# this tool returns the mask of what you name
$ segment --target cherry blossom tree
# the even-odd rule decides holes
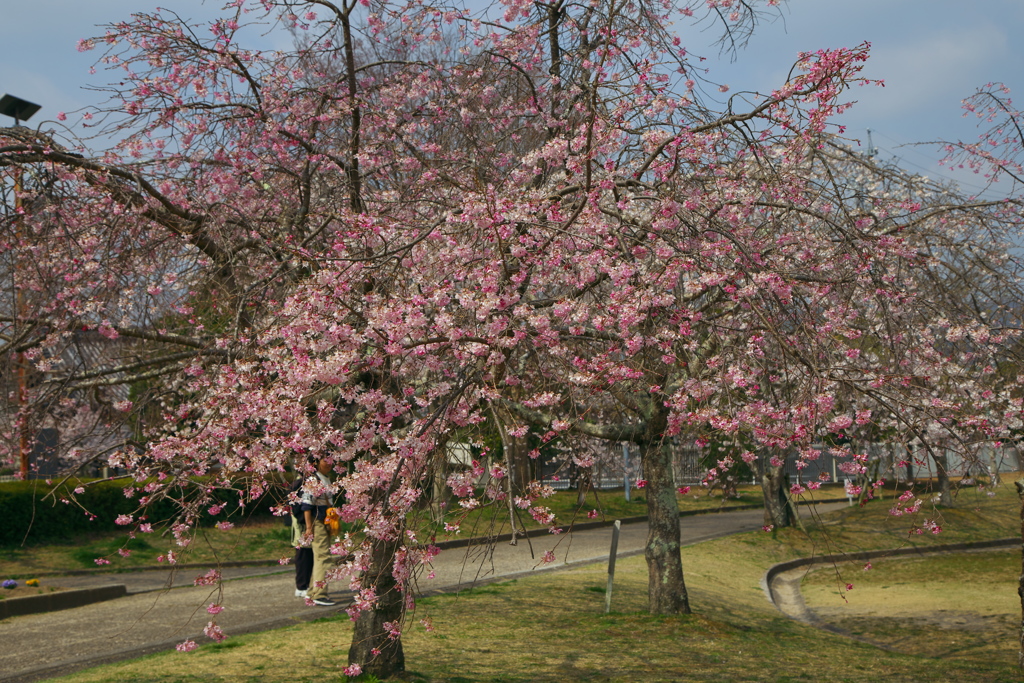
[[[975,93],[963,101],[964,116],[976,118],[980,132],[977,140],[949,142],[945,145],[947,155],[943,162],[951,167],[968,170],[983,178],[990,184],[987,190],[995,194],[1005,194],[1015,199],[1019,194],[1024,175],[1024,169],[1021,165],[1024,146],[1024,115],[1013,102],[1010,89],[1004,84],[992,82],[977,89]],[[1021,311],[1021,300],[1005,289],[988,283],[979,293],[980,301],[973,296],[969,300],[978,312],[978,317],[995,325],[1019,326],[1014,316],[1006,314]],[[1020,347],[1019,343],[1008,350],[1002,359],[1002,372],[1010,378],[1017,376],[1021,368]],[[1014,441],[1019,444],[1021,393],[1019,389],[1013,396],[1015,410],[1012,423]],[[1024,669],[1024,618],[1022,616],[1019,642],[1018,665]],[[1017,480],[1015,486],[1022,503],[1021,511],[1022,533],[1024,537],[1024,480]],[[1022,573],[1017,590],[1024,614],[1024,573]],[[976,328],[959,328],[954,331],[958,335],[978,333]]]
[[[650,611],[665,614],[690,611],[679,551],[679,520],[669,441],[751,443],[734,457],[761,464],[770,525],[786,523],[778,496],[784,460],[811,461],[821,435],[867,424],[929,447],[939,435],[964,449],[1000,436],[1021,408],[988,368],[1016,334],[1006,305],[997,321],[965,306],[964,296],[932,296],[938,282],[951,294],[966,263],[1012,290],[1014,262],[1005,246],[1018,227],[1017,204],[966,200],[951,190],[876,164],[846,147],[829,120],[845,109],[868,47],[804,53],[776,92],[720,96],[674,31],[719,18],[728,44],[739,44],[773,2],[604,0],[583,4],[510,0],[481,11],[420,2],[229,2],[221,19],[199,28],[168,12],[138,15],[81,46],[101,51],[100,65],[117,74],[109,108],[84,113],[85,124],[120,141],[98,155],[64,130],[0,129],[0,169],[53,179],[4,222],[4,250],[16,288],[33,294],[2,317],[4,353],[27,357],[46,378],[18,415],[72,408],[96,386],[132,387],[109,413],[135,420],[132,440],[110,460],[131,473],[140,506],[167,496],[181,503],[172,533],[186,549],[192,528],[214,510],[217,489],[236,490],[244,503],[262,495],[284,469],[312,454],[334,461],[343,519],[358,528],[333,547],[355,594],[350,671],[386,676],[404,668],[401,635],[418,573],[438,551],[406,522],[423,501],[452,436],[494,426],[503,444],[483,491],[474,487],[483,465],[446,477],[455,498],[447,528],[457,529],[460,511],[490,505],[559,528],[542,499],[551,491],[525,478],[532,441],[565,444],[578,436],[632,442],[640,449],[648,490]],[[62,351],[85,329],[109,339],[127,339],[101,367],[68,367]],[[243,47],[247,30],[272,21],[300,34],[295,52],[263,53]],[[840,448],[850,471],[863,471],[865,454]],[[800,480],[793,493],[820,485]]]

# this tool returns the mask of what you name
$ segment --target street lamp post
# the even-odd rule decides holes
[[[32,117],[41,107],[36,104],[8,94],[4,94],[0,99],[0,114],[14,118],[16,126]]]
[[[19,429],[19,470],[22,478],[27,480],[29,471],[30,443],[26,408],[28,400],[26,361],[23,354],[17,354],[15,360],[18,409],[21,421]],[[14,118],[16,126],[29,119],[40,109],[39,105],[5,93],[0,99],[0,114]],[[22,238],[21,199],[21,190],[22,172],[20,168],[15,173],[14,184],[16,244],[20,244]],[[16,323],[20,320],[23,304],[21,287],[15,287],[14,315]]]

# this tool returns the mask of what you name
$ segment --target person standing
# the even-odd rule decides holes
[[[291,531],[291,542],[295,550],[294,562],[295,568],[295,597],[307,598],[313,568],[314,558],[313,550],[305,537],[306,527],[305,516],[301,509],[301,503],[290,505]],[[301,495],[304,480],[300,475],[294,482],[289,490],[291,494]]]
[[[312,548],[313,556],[312,574],[306,597],[316,605],[323,606],[333,606],[337,603],[330,600],[327,586],[326,573],[331,556],[328,530],[325,524],[328,508],[333,505],[333,498],[329,476],[332,470],[332,463],[325,458],[310,459],[316,468],[315,475],[307,478],[304,488],[301,505],[305,527],[303,541]]]

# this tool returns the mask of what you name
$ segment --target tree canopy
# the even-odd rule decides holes
[[[679,556],[678,516],[668,440],[747,444],[715,465],[713,478],[738,461],[757,462],[776,488],[784,460],[814,461],[824,435],[862,427],[925,448],[955,447],[967,454],[1020,428],[1016,372],[1004,371],[1019,334],[1018,202],[978,200],[852,150],[831,119],[848,107],[868,46],[798,54],[789,79],[771,93],[735,93],[719,107],[682,37],[701,21],[721,21],[727,45],[738,45],[775,1],[654,2],[650,0],[506,2],[481,10],[421,2],[237,1],[209,26],[192,26],[170,12],[136,15],[84,44],[113,75],[110,106],[85,115],[118,142],[97,153],[58,129],[0,128],[0,169],[19,184],[19,207],[3,217],[3,267],[13,292],[0,315],[0,347],[11,368],[32,366],[34,385],[6,416],[5,449],[14,455],[23,431],[78,415],[81,457],[105,457],[131,474],[140,505],[164,496],[181,503],[173,531],[183,546],[219,487],[254,500],[285,470],[311,455],[334,460],[344,519],[360,528],[334,546],[357,593],[352,667],[387,674],[402,666],[400,634],[415,575],[438,550],[404,524],[444,465],[447,443],[492,424],[502,439],[485,490],[473,486],[485,465],[450,473],[446,482],[463,510],[491,504],[558,526],[542,502],[549,489],[516,475],[517,463],[537,454],[531,443],[593,437],[639,445],[649,487],[651,612],[690,611]],[[245,48],[240,39],[252,22],[271,22],[296,32],[295,50],[265,53]],[[106,344],[100,362],[77,362],[85,333]],[[866,472],[866,454],[836,445],[850,472]],[[125,437],[110,452],[92,447],[97,430]]]

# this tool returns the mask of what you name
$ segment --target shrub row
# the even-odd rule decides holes
[[[0,526],[0,547],[41,544],[66,540],[84,534],[128,528],[115,525],[115,519],[121,514],[145,514],[148,521],[156,524],[172,519],[178,512],[175,502],[166,499],[155,501],[142,512],[138,512],[138,497],[129,498],[124,495],[125,483],[116,481],[86,482],[73,481],[66,484],[53,496],[49,496],[54,487],[37,480],[0,483],[0,517],[5,523]],[[229,491],[219,491],[213,495],[217,501],[224,503],[224,509],[216,516],[203,514],[203,524],[210,524],[239,515],[270,515],[270,507],[282,499],[286,491],[282,485],[269,492],[256,502],[247,504],[244,510],[240,508],[237,494]],[[70,492],[82,485],[85,492],[73,495],[74,502],[61,502],[62,498],[71,499]]]

